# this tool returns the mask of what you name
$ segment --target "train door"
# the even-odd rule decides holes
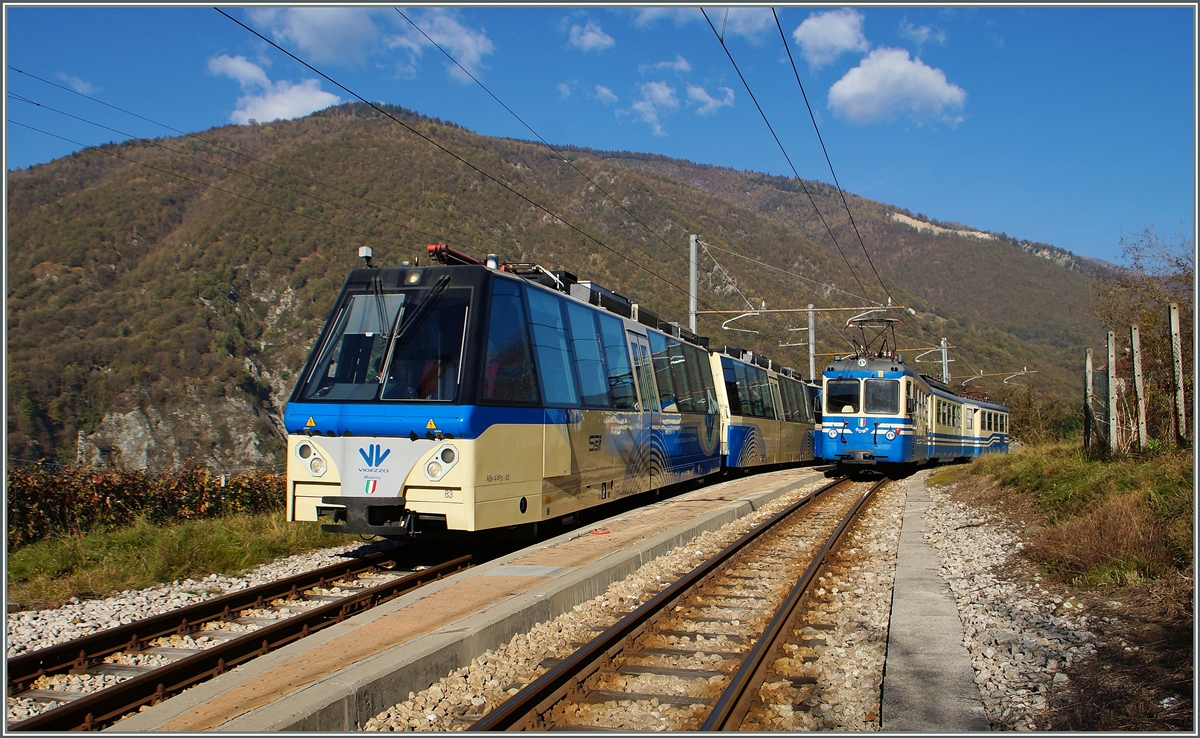
[[[654,459],[659,444],[654,443],[655,434],[661,423],[661,411],[658,394],[654,383],[650,349],[647,337],[627,330],[630,352],[634,362],[636,382],[638,387],[641,427],[638,434],[647,463],[646,472],[648,479],[648,489],[655,489],[663,484],[662,475],[662,459]]]
[[[907,418],[912,430],[913,446],[911,458],[915,461],[920,461],[928,458],[927,436],[928,428],[924,401],[920,387],[914,383],[912,379],[907,379],[906,384],[906,404]]]

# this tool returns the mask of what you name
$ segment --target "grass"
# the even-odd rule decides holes
[[[236,575],[277,558],[319,548],[342,545],[351,540],[344,535],[322,533],[318,523],[287,523],[282,512],[273,514],[246,515],[155,525],[138,518],[132,526],[69,536],[58,536],[12,551],[7,558],[7,601],[38,604],[44,607],[57,607],[73,597],[103,597],[128,589],[140,589],[157,584],[212,574]]]
[[[1130,584],[1187,570],[1193,566],[1193,458],[1190,451],[1163,451],[1146,455],[1130,455],[1103,461],[1086,459],[1077,443],[1063,442],[1023,448],[1009,455],[984,457],[963,470],[995,479],[1009,494],[1023,495],[1044,518],[1046,523],[1033,537],[1027,552],[1050,570],[1066,575],[1077,586],[1096,587],[1108,584]]]

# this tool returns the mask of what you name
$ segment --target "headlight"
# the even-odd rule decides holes
[[[424,467],[424,475],[431,481],[439,481],[455,466],[459,459],[458,450],[451,444],[445,444],[435,450],[430,459]]]
[[[326,470],[327,466],[325,460],[318,456],[314,456],[309,462],[309,466],[311,473],[315,476],[321,476]]]
[[[888,431],[887,431],[885,435],[886,439],[890,441],[895,439],[896,435],[895,431],[890,430]]]
[[[313,453],[313,449],[311,445],[307,443],[302,443],[297,448],[297,454],[302,459],[308,459]]]
[[[830,439],[832,439],[836,438],[838,434],[836,430],[829,430],[827,434]]]

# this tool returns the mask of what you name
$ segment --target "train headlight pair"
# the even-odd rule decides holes
[[[425,476],[431,481],[439,481],[456,464],[459,458],[459,454],[456,448],[452,445],[447,444],[438,449],[434,454],[431,460],[426,463],[424,470]]]
[[[304,461],[311,474],[316,477],[322,476],[327,469],[327,463],[311,443],[306,441],[299,444],[296,450],[297,456]]]

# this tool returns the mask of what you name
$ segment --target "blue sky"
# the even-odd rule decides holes
[[[784,34],[842,187],[851,192],[942,220],[1058,246],[1080,254],[1117,262],[1121,239],[1147,226],[1191,238],[1196,224],[1195,7],[777,7]],[[657,153],[705,163],[783,175],[793,174],[711,28],[697,7],[399,7],[416,27],[391,6],[316,8],[222,8],[360,95],[452,121],[482,134],[532,139],[532,135],[415,29],[427,33],[551,144]],[[35,79],[30,74],[188,133],[233,123],[302,115],[353,98],[209,7],[25,7],[5,7],[6,168],[26,167],[69,154],[81,147],[13,123],[25,124],[86,145],[177,134]],[[705,8],[802,177],[829,182],[831,178],[769,7]],[[115,133],[50,111],[48,107],[119,130]]]

